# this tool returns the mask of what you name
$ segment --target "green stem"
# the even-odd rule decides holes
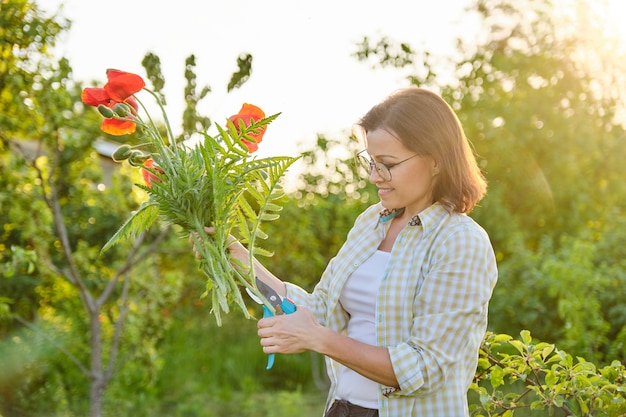
[[[146,124],[137,114],[135,117],[137,121],[135,122],[144,128],[149,132],[151,137],[155,142],[159,142],[163,145],[161,136],[158,131],[158,129],[154,121],[151,116],[146,107],[141,100],[135,97],[136,101],[141,107],[148,118],[150,124]]]
[[[246,279],[237,271],[236,276],[238,280],[242,283],[244,287],[250,290],[262,303],[264,305],[274,314],[276,313],[275,307],[270,303],[267,299],[258,289],[256,285],[256,278],[253,279],[254,284],[250,284],[250,282]]]
[[[225,278],[234,275],[237,280],[243,287],[248,289],[266,306],[275,314],[275,308],[259,290],[256,285],[256,278],[252,269],[248,269],[245,273],[233,266],[230,259],[226,253],[226,247],[227,237],[221,228],[216,228],[215,234],[209,236],[200,223],[196,220],[195,229],[196,236],[200,237],[201,243],[200,247],[196,248],[199,252],[203,260],[206,264],[204,270],[207,277],[213,281],[213,291],[220,291],[225,281],[231,284],[231,291],[239,291],[237,287],[236,282]]]
[[[178,155],[178,148],[173,133],[170,122],[162,102],[159,96],[153,91],[144,87],[145,91],[152,95],[155,99],[160,109],[163,116],[167,131],[170,143],[177,157]]]
[[[160,161],[161,165],[167,165],[169,171],[173,173],[175,172],[173,162],[166,156],[173,153],[178,161],[180,159],[177,148],[174,144],[171,149],[164,142],[155,123],[147,109],[141,100],[135,97],[136,100],[141,107],[148,118],[149,124],[145,123],[138,115],[134,116],[135,120],[133,121],[138,125],[147,130],[153,144],[156,147],[157,153],[161,155],[161,159]],[[168,134],[172,139],[168,142],[174,142],[170,127],[162,104],[152,91],[144,89],[155,97],[160,108],[166,118],[166,123]]]

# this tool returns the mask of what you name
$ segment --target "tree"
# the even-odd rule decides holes
[[[2,284],[7,293],[13,321],[4,326],[4,333],[19,335],[20,346],[8,339],[3,343],[7,372],[2,375],[3,407],[35,407],[19,400],[18,396],[49,390],[49,396],[65,397],[69,408],[80,410],[85,396],[90,397],[90,416],[100,416],[104,390],[125,357],[120,361],[119,355],[140,357],[145,354],[132,354],[132,345],[122,350],[121,343],[154,343],[157,339],[141,335],[149,319],[142,320],[135,338],[124,337],[124,330],[132,330],[132,325],[124,327],[131,308],[140,306],[140,314],[151,316],[151,309],[167,305],[175,291],[168,295],[166,290],[150,307],[137,303],[138,299],[160,281],[164,288],[177,288],[167,273],[150,277],[133,270],[142,261],[155,262],[149,256],[164,235],[152,240],[153,245],[140,250],[139,245],[123,248],[113,256],[100,258],[98,249],[119,223],[122,215],[136,205],[129,184],[107,188],[92,141],[99,134],[86,126],[82,108],[75,106],[80,94],[80,86],[71,82],[71,68],[65,59],[55,63],[48,51],[62,29],[67,27],[43,16],[36,6],[23,0],[3,3],[2,11],[3,29],[7,34],[3,45],[5,70],[2,75],[2,158],[3,200],[4,247],[11,247],[14,256],[24,250],[36,255],[35,266],[22,274],[6,274]],[[50,344],[65,356],[53,353],[43,366],[35,361]],[[72,384],[76,369],[89,379],[89,384]],[[66,370],[63,376],[55,370],[55,365]],[[47,374],[58,384],[45,383]],[[83,393],[81,387],[89,387],[89,393]],[[9,358],[13,358],[15,367],[9,365]]]
[[[67,25],[45,17],[33,3],[23,0],[11,0],[3,3],[0,14],[4,36],[0,83],[1,126],[0,173],[3,234],[0,243],[3,259],[0,306],[4,320],[0,329],[5,338],[0,345],[3,371],[0,376],[0,412],[15,414],[71,410],[77,414],[88,414],[94,417],[102,415],[106,391],[116,374],[126,376],[118,384],[149,384],[158,368],[156,346],[169,322],[168,309],[177,298],[187,269],[196,266],[190,251],[169,228],[161,227],[144,234],[133,244],[119,245],[103,254],[99,250],[144,196],[134,190],[130,178],[138,179],[137,173],[125,167],[112,174],[110,184],[105,178],[94,139],[100,137],[100,116],[90,108],[80,105],[81,84],[72,81],[70,64],[64,59],[56,62],[47,50],[54,45],[57,36]],[[188,110],[184,118],[186,124],[207,123],[208,119],[197,114],[194,106],[206,93],[195,96],[194,62],[191,56],[186,63]],[[159,82],[158,58],[150,54],[143,60],[150,79]],[[249,61],[242,61],[242,67],[233,78],[236,87],[250,72]],[[76,383],[87,378],[89,383]]]

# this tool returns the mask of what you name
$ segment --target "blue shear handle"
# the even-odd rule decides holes
[[[291,301],[286,298],[284,298],[281,303],[281,309],[283,310],[284,314],[291,314],[295,312],[296,310],[296,306]]]
[[[271,369],[273,366],[275,358],[275,356],[272,352],[272,354],[268,354],[268,363],[266,369],[267,370]],[[263,313],[263,318],[270,317],[274,316],[274,315],[269,308],[265,305],[263,305],[263,309],[264,315]]]
[[[296,306],[292,302],[285,298],[282,302],[280,306],[285,314],[290,314],[296,312]],[[268,354],[268,362],[266,370],[270,370],[273,366],[275,359],[275,354],[271,353],[272,354]],[[266,305],[263,305],[263,312],[264,310],[263,318],[275,316]]]

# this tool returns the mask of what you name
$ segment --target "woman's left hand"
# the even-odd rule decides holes
[[[258,334],[261,339],[260,342],[263,348],[263,352],[267,354],[274,353],[280,353],[284,354],[299,353],[309,350],[315,351],[316,343],[320,342],[319,333],[325,329],[315,319],[309,309],[303,306],[298,306],[296,311],[291,314],[286,314],[264,318],[258,321]]]

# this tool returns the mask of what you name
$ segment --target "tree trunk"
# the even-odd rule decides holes
[[[90,311],[90,334],[91,356],[90,400],[90,417],[102,417],[102,406],[106,383],[105,376],[103,370],[102,348],[101,327],[99,316],[99,312],[97,311]]]

